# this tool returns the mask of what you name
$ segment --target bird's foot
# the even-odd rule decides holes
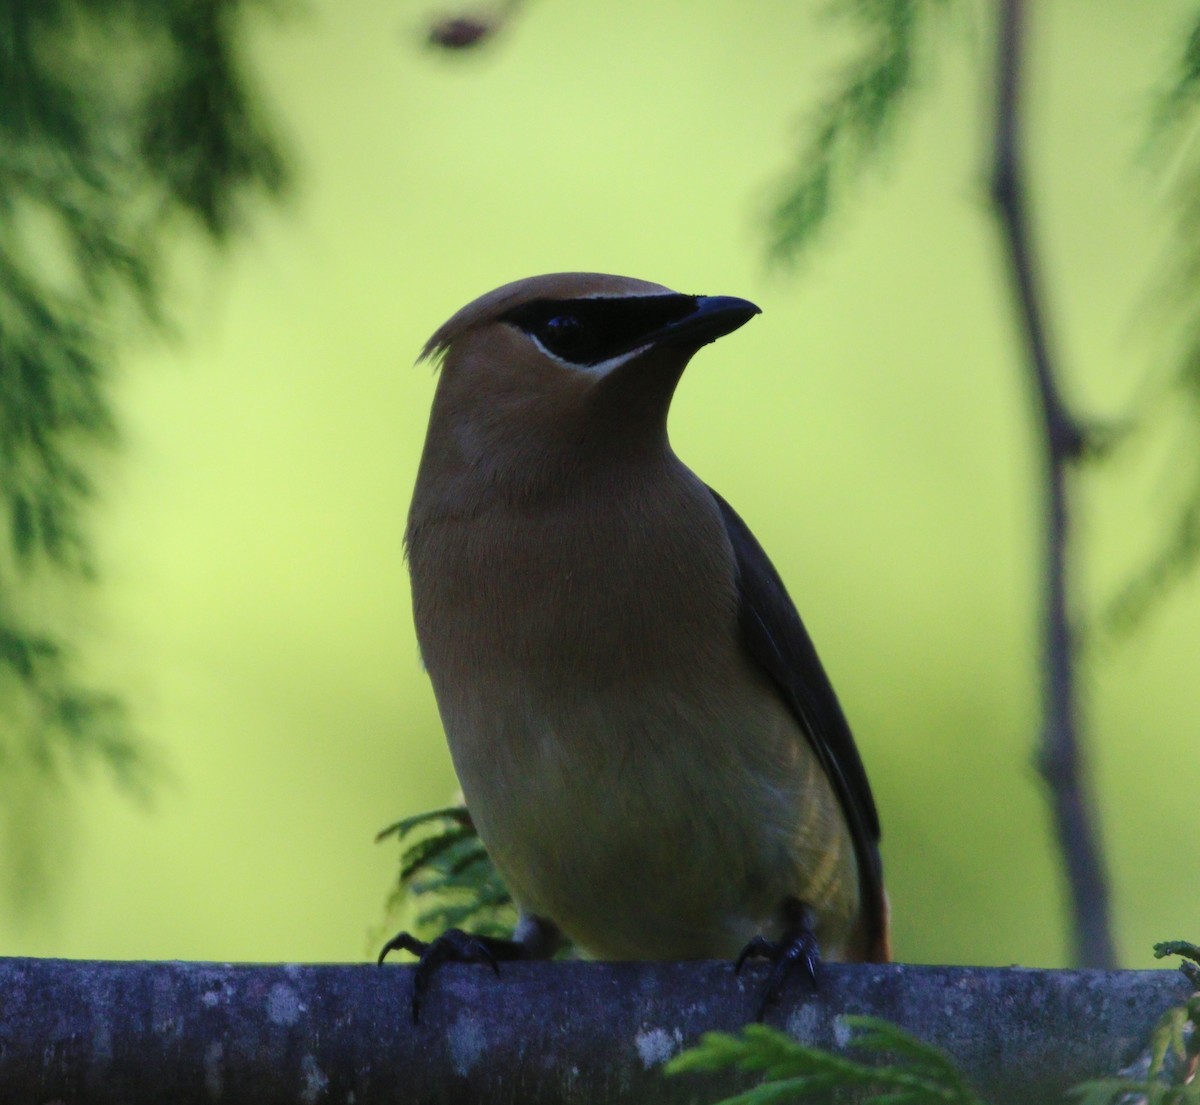
[[[755,936],[742,950],[735,963],[735,971],[739,973],[746,960],[753,957],[769,959],[773,965],[763,990],[756,1016],[757,1022],[762,1022],[768,1006],[776,1000],[789,976],[797,969],[801,970],[813,990],[817,988],[817,972],[820,959],[819,947],[814,931],[812,910],[803,903],[790,899],[784,905],[787,924],[781,939],[772,941],[761,935]]]
[[[523,956],[524,946],[516,941],[467,933],[459,929],[450,929],[431,941],[423,941],[406,932],[402,932],[388,940],[379,953],[378,963],[382,964],[389,952],[397,950],[407,951],[417,956],[418,960],[413,982],[411,1009],[413,1023],[418,1024],[421,1008],[434,971],[440,964],[448,962],[467,963],[482,963],[491,967],[494,973],[499,974],[499,961],[518,959]]]

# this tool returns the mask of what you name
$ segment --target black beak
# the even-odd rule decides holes
[[[644,312],[651,304],[658,317],[644,320],[650,324],[628,330],[620,347],[606,351],[610,357],[633,350],[642,350],[639,355],[615,367],[597,381],[593,393],[598,402],[610,401],[612,417],[627,429],[636,412],[663,431],[671,397],[682,373],[694,353],[702,347],[738,329],[761,311],[754,303],[735,297],[674,295],[626,300],[626,304],[638,304]]]
[[[756,305],[745,299],[725,296],[695,296],[695,310],[684,317],[668,324],[647,338],[656,345],[671,345],[697,348],[710,343],[738,329],[761,311]]]

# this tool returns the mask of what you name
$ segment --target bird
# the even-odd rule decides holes
[[[421,956],[411,1002],[415,1021],[436,963],[547,957],[566,939],[593,958],[613,960],[772,959],[758,1019],[796,968],[814,980],[819,959],[884,962],[892,956],[877,810],[849,725],[813,643],[777,571],[741,517],[673,452],[666,429],[671,400],[695,352],[744,325],[761,310],[745,298],[683,294],[638,278],[581,272],[540,275],[506,284],[467,304],[431,335],[420,356],[440,366],[405,535],[416,635],[470,817],[520,912],[511,941],[451,931],[431,942],[398,933],[378,956],[402,947]]]

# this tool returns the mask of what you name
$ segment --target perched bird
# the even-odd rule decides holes
[[[490,960],[549,954],[561,932],[592,956],[610,960],[766,956],[778,963],[762,1002],[774,996],[794,963],[813,974],[817,953],[835,960],[886,960],[890,953],[875,804],[849,728],[812,643],[774,567],[740,517],[673,453],[666,434],[670,401],[683,370],[697,349],[741,327],[760,310],[744,299],[685,295],[639,280],[585,272],[537,276],[500,287],[464,307],[432,335],[421,356],[443,361],[405,534],[417,635],[466,801],[480,836],[523,915],[512,943],[450,933],[429,945],[401,933],[382,952],[403,947],[421,954],[413,1016],[433,964],[447,958]]]

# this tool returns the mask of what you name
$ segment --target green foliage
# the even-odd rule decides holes
[[[377,840],[393,838],[404,844],[398,883],[388,903],[389,915],[412,915],[416,934],[430,938],[451,927],[488,936],[511,937],[517,916],[509,895],[476,833],[473,823],[464,805],[436,810],[403,819],[378,833]]]
[[[834,202],[879,153],[895,130],[904,100],[918,82],[920,54],[930,23],[956,5],[952,0],[839,0],[831,6],[832,13],[857,23],[859,47],[833,92],[814,110],[803,141],[768,223],[769,254],[776,262],[794,262],[812,243],[830,216]]]
[[[1169,1008],[1159,1019],[1151,1033],[1145,1077],[1106,1078],[1089,1081],[1071,1089],[1072,1096],[1082,1105],[1109,1105],[1131,1101],[1148,1105],[1197,1105],[1200,1101],[1200,1082],[1195,1077],[1200,1060],[1200,992],[1194,992],[1185,1004]],[[1184,941],[1158,943],[1153,950],[1157,959],[1176,954],[1185,958],[1179,968],[1194,986],[1200,986],[1200,947]]]
[[[887,1021],[871,1017],[845,1016],[844,1023],[858,1031],[850,1046],[874,1054],[877,1063],[864,1063],[799,1043],[784,1033],[763,1024],[748,1025],[737,1034],[707,1033],[696,1046],[681,1053],[666,1066],[667,1073],[737,1069],[766,1075],[761,1085],[723,1100],[716,1105],[768,1105],[805,1100],[805,1095],[853,1089],[866,1105],[983,1105],[970,1089],[950,1057]],[[1144,1075],[1091,1080],[1070,1089],[1070,1096],[1081,1105],[1111,1105],[1127,1102],[1143,1105],[1197,1105],[1200,1101],[1200,1081],[1194,1078],[1200,1062],[1200,993],[1194,993],[1186,1004],[1168,1009],[1154,1026],[1148,1046]],[[1156,957],[1177,953],[1187,959],[1182,970],[1195,984],[1199,979],[1200,947],[1181,941],[1155,946]]]
[[[1184,941],[1169,941],[1156,944],[1154,948],[1154,956],[1159,959],[1174,955],[1182,957],[1182,961],[1179,965],[1180,972],[1200,991],[1200,946]]]
[[[1163,1014],[1152,1031],[1148,1069],[1144,1078],[1107,1078],[1091,1080],[1072,1088],[1071,1095],[1081,1105],[1107,1105],[1132,1100],[1149,1105],[1193,1105],[1200,1102],[1200,1082],[1194,1081],[1195,1051],[1190,1042],[1194,1036],[1195,1015],[1199,1011],[1194,1001],[1185,1006],[1173,1007]]]
[[[1173,61],[1171,75],[1155,101],[1153,119],[1155,130],[1164,139],[1178,140],[1190,127],[1194,112],[1200,105],[1200,11],[1193,13],[1191,26],[1180,38],[1182,49]]]
[[[1192,13],[1190,27],[1178,38],[1181,45],[1152,109],[1148,147],[1152,168],[1173,181],[1169,194],[1175,228],[1159,297],[1175,319],[1179,336],[1174,354],[1175,368],[1171,388],[1158,400],[1173,411],[1181,400],[1185,415],[1183,443],[1172,456],[1172,477],[1178,476],[1178,500],[1166,536],[1110,604],[1105,614],[1108,627],[1119,632],[1130,632],[1194,568],[1200,556],[1200,150],[1194,138],[1200,121],[1200,9]]]
[[[766,1105],[803,1100],[803,1095],[846,1089],[858,1090],[865,1105],[983,1105],[979,1098],[973,1094],[948,1056],[883,1019],[861,1016],[845,1016],[843,1022],[857,1031],[851,1045],[859,1051],[871,1053],[878,1062],[861,1062],[799,1043],[784,1033],[763,1024],[746,1025],[739,1034],[706,1033],[697,1045],[675,1057],[666,1067],[667,1074],[732,1068],[765,1073],[766,1079],[758,1086],[724,1100],[718,1105]]]
[[[834,0],[828,11],[853,25],[856,48],[831,92],[811,112],[791,170],[786,175],[767,224],[768,255],[775,262],[794,263],[810,248],[840,202],[892,140],[907,102],[928,74],[933,53],[932,40],[951,11],[963,10],[955,0]],[[1172,461],[1179,497],[1162,537],[1156,535],[1146,559],[1109,603],[1102,619],[1110,631],[1130,632],[1200,561],[1200,148],[1194,139],[1200,120],[1200,14],[1197,10],[1178,38],[1180,45],[1150,114],[1148,147],[1154,167],[1174,178],[1171,196],[1176,232],[1158,298],[1175,312],[1179,337],[1172,388],[1158,399],[1165,410],[1185,409],[1186,443]],[[1115,456],[1117,446],[1133,440],[1132,419],[1101,448],[1088,452],[1095,460]]]
[[[48,583],[93,576],[82,512],[96,493],[90,471],[100,450],[111,447],[117,436],[107,394],[116,333],[125,318],[161,321],[164,244],[181,219],[216,241],[229,237],[253,194],[276,195],[285,184],[284,160],[251,95],[235,48],[245,3],[238,0],[0,0],[0,395],[0,734],[0,758],[35,763],[50,777],[64,760],[101,759],[127,782],[138,778],[136,743],[121,705],[112,695],[80,685],[70,650],[47,618],[55,593]]]
[[[119,700],[109,694],[82,688],[73,683],[61,645],[42,635],[26,635],[0,625],[0,714],[10,721],[9,733],[22,733],[28,743],[0,743],[0,763],[12,770],[12,757],[22,759],[46,776],[57,774],[60,756],[79,766],[91,756],[105,761],[120,780],[144,793],[149,781],[149,764],[130,734],[126,713]]]

